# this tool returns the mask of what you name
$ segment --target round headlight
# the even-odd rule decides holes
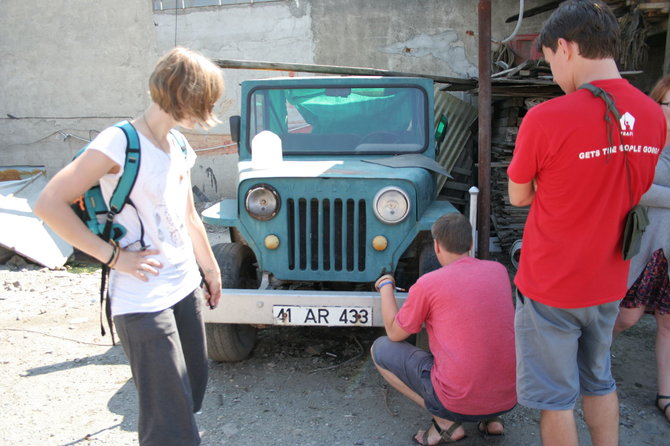
[[[385,223],[390,224],[398,223],[405,219],[409,213],[410,207],[409,197],[404,191],[397,187],[391,186],[379,190],[374,199],[374,212],[378,219]]]
[[[272,219],[278,213],[280,206],[280,200],[277,191],[269,185],[261,184],[252,187],[247,191],[245,201],[245,207],[250,216],[258,220],[264,221]]]

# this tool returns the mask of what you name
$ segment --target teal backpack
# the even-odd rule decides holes
[[[123,172],[115,189],[110,199],[109,207],[104,200],[98,183],[73,202],[71,206],[80,219],[85,223],[89,230],[106,241],[114,240],[118,241],[125,235],[126,229],[122,226],[113,222],[115,216],[121,212],[127,203],[131,202],[129,196],[134,185],[139,171],[141,155],[138,133],[128,120],[114,124],[125,133],[127,142],[124,166]],[[87,148],[88,144],[76,154],[75,158],[81,155]]]
[[[125,120],[114,125],[124,132],[127,141],[124,165],[123,171],[113,192],[108,206],[103,197],[99,184],[94,185],[70,205],[77,216],[82,220],[89,230],[107,242],[111,240],[118,241],[126,234],[126,228],[119,224],[114,222],[114,218],[123,210],[126,204],[130,204],[135,207],[130,198],[130,194],[137,178],[140,166],[141,156],[139,137],[135,128],[129,121]],[[113,345],[115,345],[111,314],[111,305],[107,283],[109,272],[108,266],[102,263],[102,271],[100,295],[101,312],[100,316],[101,330],[102,336],[106,334],[102,320],[102,307],[104,303],[107,321],[111,334]],[[171,130],[170,132],[175,139],[186,157],[186,142],[182,135]],[[144,248],[144,228],[141,220],[138,215],[140,226],[140,244]],[[74,158],[79,156],[88,148],[89,143],[78,152]]]

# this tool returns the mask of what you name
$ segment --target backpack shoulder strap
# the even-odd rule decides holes
[[[137,132],[130,122],[126,120],[114,125],[120,128],[124,133],[127,141],[125,154],[124,169],[115,189],[114,190],[110,199],[109,209],[105,218],[105,222],[101,237],[107,241],[111,239],[112,235],[113,220],[116,215],[121,212],[125,205],[129,200],[130,193],[135,183],[140,166],[140,147],[139,138]]]
[[[141,155],[139,138],[136,130],[129,121],[123,121],[114,125],[120,128],[126,136],[127,142],[123,172],[115,189],[110,199],[109,209],[117,215],[121,211],[127,202],[131,191],[134,185],[139,171]]]
[[[116,187],[111,197],[103,231],[102,238],[107,241],[111,239],[113,223],[114,218],[124,207],[126,203],[130,201],[129,197],[138,175],[140,164],[141,155],[139,137],[136,130],[129,121],[125,120],[114,125],[120,128],[124,133],[127,141],[125,155],[124,168]],[[105,332],[102,320],[102,307],[104,303],[105,313],[112,340],[113,346],[115,344],[112,315],[111,314],[111,301],[107,284],[109,269],[104,263],[101,270],[101,285],[100,292],[101,314],[101,332],[104,337]],[[143,232],[143,227],[140,220],[140,224]]]

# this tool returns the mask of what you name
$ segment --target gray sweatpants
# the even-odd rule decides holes
[[[126,355],[129,361],[139,398],[139,412],[138,433],[140,446],[187,446],[200,444],[200,437],[193,413],[200,410],[204,396],[208,375],[208,368],[204,329],[202,315],[203,299],[201,290],[197,289],[173,306],[160,312],[125,314],[113,318]]]

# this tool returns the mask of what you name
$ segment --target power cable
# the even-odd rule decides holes
[[[525,7],[525,0],[519,0],[519,15],[516,26],[512,33],[506,38],[500,41],[492,40],[492,43],[503,44],[512,40],[517,34],[520,28],[521,24],[523,20],[523,15]]]
[[[175,18],[174,37],[174,47],[177,47],[177,29],[178,11],[178,6],[177,4],[179,0],[175,0]]]

